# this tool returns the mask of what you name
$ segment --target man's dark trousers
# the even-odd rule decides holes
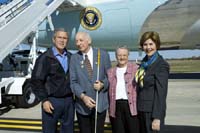
[[[53,97],[49,97],[48,99],[52,104],[53,108],[54,106],[53,114],[51,114],[44,112],[43,108],[42,111],[42,119],[43,133],[56,133],[57,129],[55,129],[55,128],[57,124],[57,119],[59,119],[61,124],[60,127],[60,133],[73,133],[74,127],[74,106],[73,99],[72,97],[58,98]]]

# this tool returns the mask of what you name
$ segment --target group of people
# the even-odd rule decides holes
[[[74,133],[74,113],[76,112],[80,133],[95,133],[104,133],[104,126],[107,110],[108,110],[113,133],[152,133],[155,131],[161,131],[164,121],[166,109],[166,100],[168,84],[169,65],[168,64],[157,51],[160,46],[160,39],[158,33],[154,32],[147,32],[143,34],[140,41],[140,45],[142,49],[146,54],[140,65],[130,62],[128,58],[129,54],[129,49],[125,46],[118,47],[115,52],[117,61],[117,65],[112,68],[109,55],[107,52],[101,49],[94,48],[92,45],[92,40],[89,34],[85,32],[78,32],[75,37],[75,41],[78,51],[77,53],[72,54],[66,49],[69,38],[68,33],[62,28],[56,30],[52,39],[54,44],[51,48],[37,58],[31,79],[31,84],[34,92],[41,102],[42,116],[42,128],[44,133],[57,133],[58,123],[60,121],[60,133]]]

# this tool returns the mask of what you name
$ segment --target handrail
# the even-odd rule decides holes
[[[14,0],[8,4],[4,6],[0,9],[0,16],[1,16],[6,12],[12,8],[18,3],[23,1],[25,0]]]
[[[6,7],[2,9],[1,8],[0,16],[1,20],[0,18],[0,27],[6,24],[7,23],[20,13],[25,9],[31,4],[31,1],[29,0],[16,0],[18,1],[13,1],[14,3],[11,2],[8,6],[7,4],[8,7],[6,9]]]
[[[53,13],[64,1],[65,0],[54,0],[51,4],[47,6],[46,4],[47,0],[34,0],[29,7],[24,10],[18,15],[8,23],[4,26],[0,27],[0,35],[2,38],[3,39],[1,44],[0,47],[0,63],[5,57],[9,53],[20,43],[32,32],[36,31],[38,29],[38,25],[49,15]],[[12,32],[13,30],[14,28],[14,32]]]

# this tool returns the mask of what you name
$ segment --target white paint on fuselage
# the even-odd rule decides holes
[[[86,0],[86,3],[88,6],[91,5],[104,3],[117,2],[121,1],[122,2],[127,0]]]

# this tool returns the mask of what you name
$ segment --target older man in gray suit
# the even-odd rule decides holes
[[[98,129],[97,133],[103,133],[104,131],[104,123],[106,115],[106,111],[108,107],[108,81],[106,73],[107,71],[111,66],[111,64],[109,56],[107,52],[101,49],[98,56],[98,49],[96,49],[91,46],[92,40],[89,34],[84,32],[78,32],[76,35],[76,45],[79,51],[71,57],[70,72],[70,78],[71,86],[72,90],[76,97],[76,104],[75,104],[78,121],[80,132],[81,133],[94,133],[95,121],[95,117],[96,105],[98,105],[97,109],[97,119],[97,129]],[[96,91],[98,91],[98,104],[96,102]],[[99,67],[99,75],[97,78],[98,65]],[[100,64],[98,61],[98,57],[100,58]]]

